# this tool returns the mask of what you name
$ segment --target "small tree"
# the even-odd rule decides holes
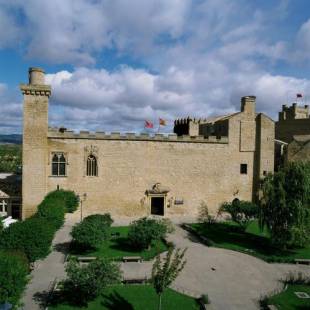
[[[198,221],[201,223],[207,224],[211,224],[215,222],[215,217],[210,214],[209,211],[207,204],[203,201],[202,201],[199,208]]]
[[[116,263],[112,262],[105,258],[101,258],[92,262],[85,266],[81,266],[75,261],[70,261],[66,268],[68,278],[64,283],[64,288],[66,296],[68,297],[70,301],[81,305],[85,305],[89,301],[97,297],[107,285],[114,284],[120,282],[121,278],[121,272],[119,267]]]
[[[264,180],[262,185],[263,195],[261,202],[261,220],[260,222],[262,227],[266,225],[270,232],[272,243],[276,246],[284,249],[287,247],[301,247],[306,245],[310,240],[310,162],[304,163],[300,161],[295,163],[291,163],[286,167],[277,172],[273,175],[268,175]]]
[[[133,222],[130,226],[128,234],[128,241],[134,248],[139,249],[145,249],[149,247],[154,240],[158,240],[162,238],[166,235],[167,229],[166,225],[159,221],[153,219],[149,219],[145,217]]]
[[[159,302],[158,309],[161,310],[162,300],[162,295],[165,289],[176,279],[179,274],[183,269],[186,263],[186,260],[184,260],[184,257],[186,250],[185,248],[181,253],[181,249],[176,249],[174,253],[172,248],[170,247],[164,260],[162,262],[160,255],[157,256],[152,269],[152,280],[153,286],[159,298]]]
[[[229,214],[230,215],[232,220],[245,230],[249,223],[249,222],[255,218],[258,218],[259,214],[259,209],[257,205],[251,202],[247,201],[242,201],[236,200],[230,203],[227,202],[223,203],[219,209],[218,213],[221,214],[225,212]]]

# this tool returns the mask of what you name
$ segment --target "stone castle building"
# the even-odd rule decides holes
[[[274,122],[264,114],[256,112],[254,95],[241,98],[241,112],[212,119],[180,119],[175,121],[174,133],[167,136],[160,134],[151,135],[130,133],[122,134],[116,132],[108,134],[103,132],[90,133],[86,131],[75,133],[64,128],[48,128],[48,107],[52,88],[44,83],[44,70],[37,68],[29,68],[29,84],[21,84],[20,88],[24,96],[23,161],[23,196],[22,219],[30,216],[36,211],[37,206],[48,192],[60,188],[70,189],[81,195],[87,194],[87,198],[83,204],[83,212],[88,214],[96,212],[109,212],[115,216],[145,216],[151,214],[169,216],[195,216],[202,201],[206,202],[212,212],[216,212],[221,203],[235,199],[246,200],[255,199],[260,180],[267,172],[274,172]]]
[[[292,106],[283,105],[282,110],[279,114],[279,120],[275,123],[276,148],[276,161],[279,165],[283,165],[289,161],[310,160],[310,120],[309,107],[310,106],[306,105],[302,107],[297,105],[297,103],[293,103]]]

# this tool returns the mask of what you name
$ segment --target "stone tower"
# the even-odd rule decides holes
[[[51,94],[51,89],[49,85],[45,85],[44,71],[39,68],[29,68],[29,84],[20,84],[20,88],[24,97],[23,112],[23,171],[22,186],[23,190],[22,195],[23,199],[22,216],[23,219],[31,216],[38,205],[46,193],[47,172],[46,167],[48,162],[47,153],[48,112],[48,101]]]

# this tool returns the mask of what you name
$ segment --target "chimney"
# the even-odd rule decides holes
[[[45,85],[45,73],[43,69],[39,68],[32,67],[30,68],[29,69],[29,85]]]
[[[255,114],[256,107],[256,96],[245,96],[241,98],[241,112],[243,112],[247,114]]]

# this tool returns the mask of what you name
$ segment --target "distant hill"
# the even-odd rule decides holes
[[[0,134],[0,144],[8,143],[17,144],[22,144],[22,135],[20,134],[10,134],[6,135]]]

